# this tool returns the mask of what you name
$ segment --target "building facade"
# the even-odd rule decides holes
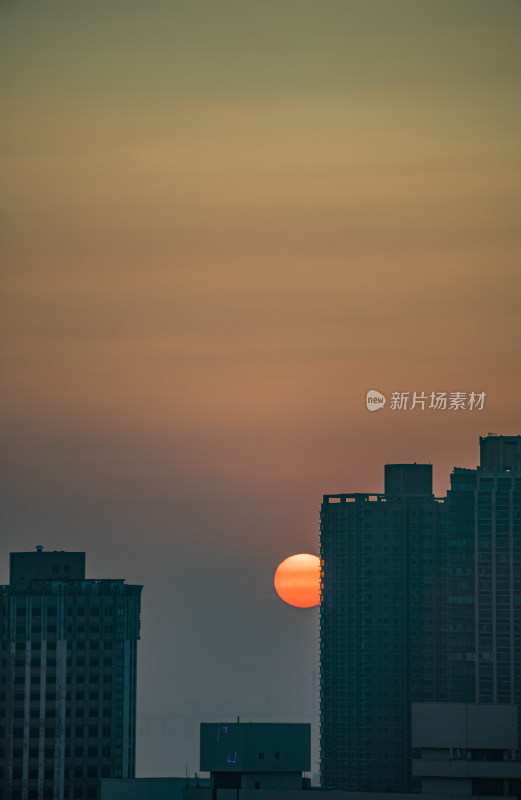
[[[184,800],[238,800],[242,798],[271,797],[300,797],[303,790],[309,790],[311,779],[303,777],[303,772],[309,771],[311,758],[311,724],[293,723],[237,723],[202,723],[200,731],[200,769],[210,773],[210,787],[187,787],[183,794]]]
[[[480,438],[480,465],[475,469],[454,469],[447,498],[439,501],[432,496],[430,465],[387,465],[384,495],[325,495],[321,513],[321,552],[323,563],[323,582],[321,612],[321,748],[322,784],[355,791],[404,791],[418,788],[411,773],[411,704],[420,700],[477,704],[521,704],[521,437],[490,435]]]
[[[413,773],[421,779],[422,794],[459,797],[481,796],[489,799],[519,798],[521,791],[521,764],[518,747],[518,709],[516,705],[448,703],[412,703],[412,740],[418,755],[413,761]]]
[[[521,436],[510,437],[490,435],[480,439],[480,466],[476,469],[455,469],[451,477],[451,487],[447,497],[447,655],[448,659],[447,700],[476,703],[521,704]]]
[[[385,493],[381,495],[353,494],[328,495],[324,497],[321,513],[321,557],[323,561],[320,648],[321,672],[321,784],[351,791],[404,792],[413,788],[410,765],[411,758],[410,707],[412,700],[435,700],[439,694],[441,618],[443,589],[442,505],[432,495],[432,466],[412,464],[408,465],[387,465],[385,472]]]
[[[45,552],[39,546],[34,553],[11,553],[9,585],[0,587],[0,681],[0,749],[1,753],[0,796],[3,800],[98,800],[101,777],[133,777],[135,765],[136,673],[137,643],[140,627],[140,586],[126,585],[123,580],[85,580],[85,553]]]

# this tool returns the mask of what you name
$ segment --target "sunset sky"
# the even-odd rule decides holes
[[[520,434],[521,143],[521,3],[516,0],[64,0],[0,0],[1,146],[2,510],[0,583],[8,582],[8,552],[35,548],[85,550],[88,577],[119,577],[144,585],[139,674],[138,775],[183,775],[198,769],[198,722],[223,719],[312,721],[316,735],[318,610],[289,608],[275,595],[272,579],[277,564],[292,553],[318,553],[318,512],[323,493],[382,490],[385,462],[432,462],[437,494],[445,494],[453,466],[476,467],[479,436],[487,433]],[[486,392],[485,410],[366,411],[365,396],[369,388],[384,392]]]

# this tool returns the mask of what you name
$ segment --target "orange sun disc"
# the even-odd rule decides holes
[[[298,554],[287,558],[279,564],[274,577],[275,588],[280,598],[287,603],[296,607],[306,608],[318,605],[320,601],[320,559],[316,556],[308,554]]]

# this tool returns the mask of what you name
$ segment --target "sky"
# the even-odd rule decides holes
[[[479,435],[520,433],[519,325],[521,168],[520,48],[521,3],[516,0],[376,0],[71,0],[0,0],[1,340],[1,477],[0,583],[8,583],[8,552],[44,548],[86,551],[88,578],[120,577],[143,586],[138,695],[138,776],[184,775],[198,770],[198,722],[216,720],[311,721],[317,762],[318,609],[291,609],[276,596],[272,578],[278,562],[297,552],[318,553],[320,503],[324,493],[383,491],[384,463],[432,462],[436,494],[444,496],[452,468],[477,466]],[[410,409],[412,393],[465,392],[486,393],[483,409]],[[387,396],[385,408],[369,414],[364,398],[371,388]],[[410,392],[407,410],[392,409],[392,392]]]

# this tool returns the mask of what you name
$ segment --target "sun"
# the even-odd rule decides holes
[[[320,559],[316,556],[308,554],[298,554],[287,558],[279,564],[274,577],[274,583],[277,593],[282,600],[295,607],[306,608],[315,606],[320,603]]]

